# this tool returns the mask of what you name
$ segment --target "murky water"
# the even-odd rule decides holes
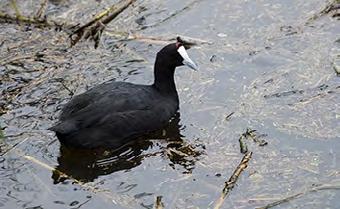
[[[0,138],[0,208],[152,208],[157,196],[161,196],[165,208],[213,208],[224,186],[243,156],[240,152],[239,138],[248,128],[256,131],[269,145],[263,146],[247,141],[248,149],[254,153],[248,166],[237,181],[237,185],[225,200],[223,208],[256,208],[307,190],[316,185],[332,185],[336,187],[308,193],[275,208],[340,208],[340,121],[340,89],[339,78],[334,70],[334,64],[339,63],[340,51],[339,39],[340,25],[336,15],[337,11],[315,17],[329,2],[324,0],[263,0],[251,1],[243,0],[137,1],[110,23],[97,50],[91,41],[83,41],[70,49],[68,35],[62,31],[8,23],[0,23],[0,70],[1,114],[0,125],[6,138]],[[165,43],[142,39],[124,41],[122,37],[117,38],[117,32],[128,32],[147,37],[174,37],[178,34],[208,41],[213,44],[202,44],[188,51],[201,68],[196,73],[183,66],[176,71],[176,80],[180,98],[180,112],[166,128],[134,144],[130,144],[119,150],[71,150],[61,146],[52,132],[46,129],[56,122],[60,109],[72,96],[105,81],[118,80],[140,83],[150,83],[154,80],[152,68],[156,53]],[[71,23],[85,23],[96,14],[117,1],[73,1],[49,1],[45,15],[52,20]],[[33,15],[40,5],[32,1],[17,0],[22,15]],[[15,14],[10,1],[2,0],[0,10],[11,15]]]

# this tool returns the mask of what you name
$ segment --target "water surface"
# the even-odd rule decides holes
[[[268,145],[262,147],[248,140],[248,149],[253,152],[253,157],[224,204],[224,208],[256,208],[307,190],[315,185],[340,185],[340,139],[339,78],[333,68],[333,63],[338,63],[340,54],[339,42],[340,26],[337,18],[331,16],[337,11],[314,18],[328,3],[323,0],[268,0],[250,1],[244,0],[138,1],[110,23],[97,50],[91,41],[83,41],[70,49],[68,35],[62,31],[8,23],[0,23],[0,64],[1,117],[0,121],[5,137],[1,139],[0,176],[0,208],[152,208],[157,196],[161,196],[166,208],[212,208],[226,182],[242,158],[238,139],[248,128],[255,130],[258,135],[263,134]],[[189,51],[190,56],[200,65],[200,71],[194,72],[185,67],[177,68],[176,81],[180,99],[180,112],[168,126],[143,141],[127,146],[120,150],[102,150],[95,152],[67,149],[59,144],[54,134],[46,129],[56,122],[62,105],[71,99],[72,95],[81,93],[95,85],[112,80],[126,81],[145,84],[153,81],[153,63],[157,52],[165,44],[142,40],[125,41],[112,35],[118,31],[134,33],[149,37],[174,37],[178,34],[208,41],[213,44],[200,44]],[[46,13],[47,17],[55,20],[84,23],[95,14],[116,2],[108,0],[65,1],[49,1]],[[327,189],[307,194],[275,208],[339,208],[340,190]],[[17,0],[22,15],[32,15],[41,5],[30,1]],[[2,10],[10,14],[15,14],[9,1],[0,1]]]

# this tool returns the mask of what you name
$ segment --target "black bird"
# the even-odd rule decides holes
[[[66,146],[81,148],[95,148],[99,147],[108,148],[117,148],[147,133],[163,128],[176,113],[179,107],[179,101],[174,79],[175,68],[179,66],[186,65],[197,71],[197,66],[189,57],[185,49],[190,47],[188,43],[183,41],[178,37],[176,43],[169,44],[159,51],[157,55],[154,67],[154,83],[151,85],[142,85],[123,82],[113,82],[101,84],[80,95],[75,96],[62,110],[59,123],[49,129],[55,132],[60,142]]]

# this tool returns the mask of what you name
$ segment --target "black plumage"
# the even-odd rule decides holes
[[[59,141],[67,146],[76,147],[89,148],[104,147],[117,148],[144,134],[164,127],[175,114],[178,110],[179,104],[178,96],[174,80],[175,67],[186,64],[192,68],[197,68],[187,55],[183,56],[184,44],[179,38],[176,43],[170,44],[164,47],[157,55],[154,67],[154,83],[151,85],[140,85],[124,82],[115,82],[105,83],[97,86],[84,93],[74,97],[70,102],[65,105],[60,116],[60,120],[58,124],[49,129],[55,131]]]

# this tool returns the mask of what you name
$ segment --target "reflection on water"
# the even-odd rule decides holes
[[[168,157],[171,166],[175,169],[175,165],[181,165],[186,171],[184,172],[191,172],[201,152],[196,150],[194,146],[189,145],[184,142],[183,137],[180,132],[182,126],[179,124],[180,120],[180,115],[178,112],[165,129],[157,131],[140,138],[133,143],[127,145],[117,150],[102,150],[104,149],[88,150],[70,148],[63,146],[60,147],[60,155],[58,158],[58,165],[55,169],[52,175],[55,184],[62,182],[69,177],[76,179],[83,182],[90,182],[94,180],[99,176],[103,175],[107,175],[117,171],[128,170],[140,165],[146,157],[152,156],[160,154]],[[167,144],[165,147],[161,147],[148,153],[144,153],[158,141],[154,139],[165,139]]]

